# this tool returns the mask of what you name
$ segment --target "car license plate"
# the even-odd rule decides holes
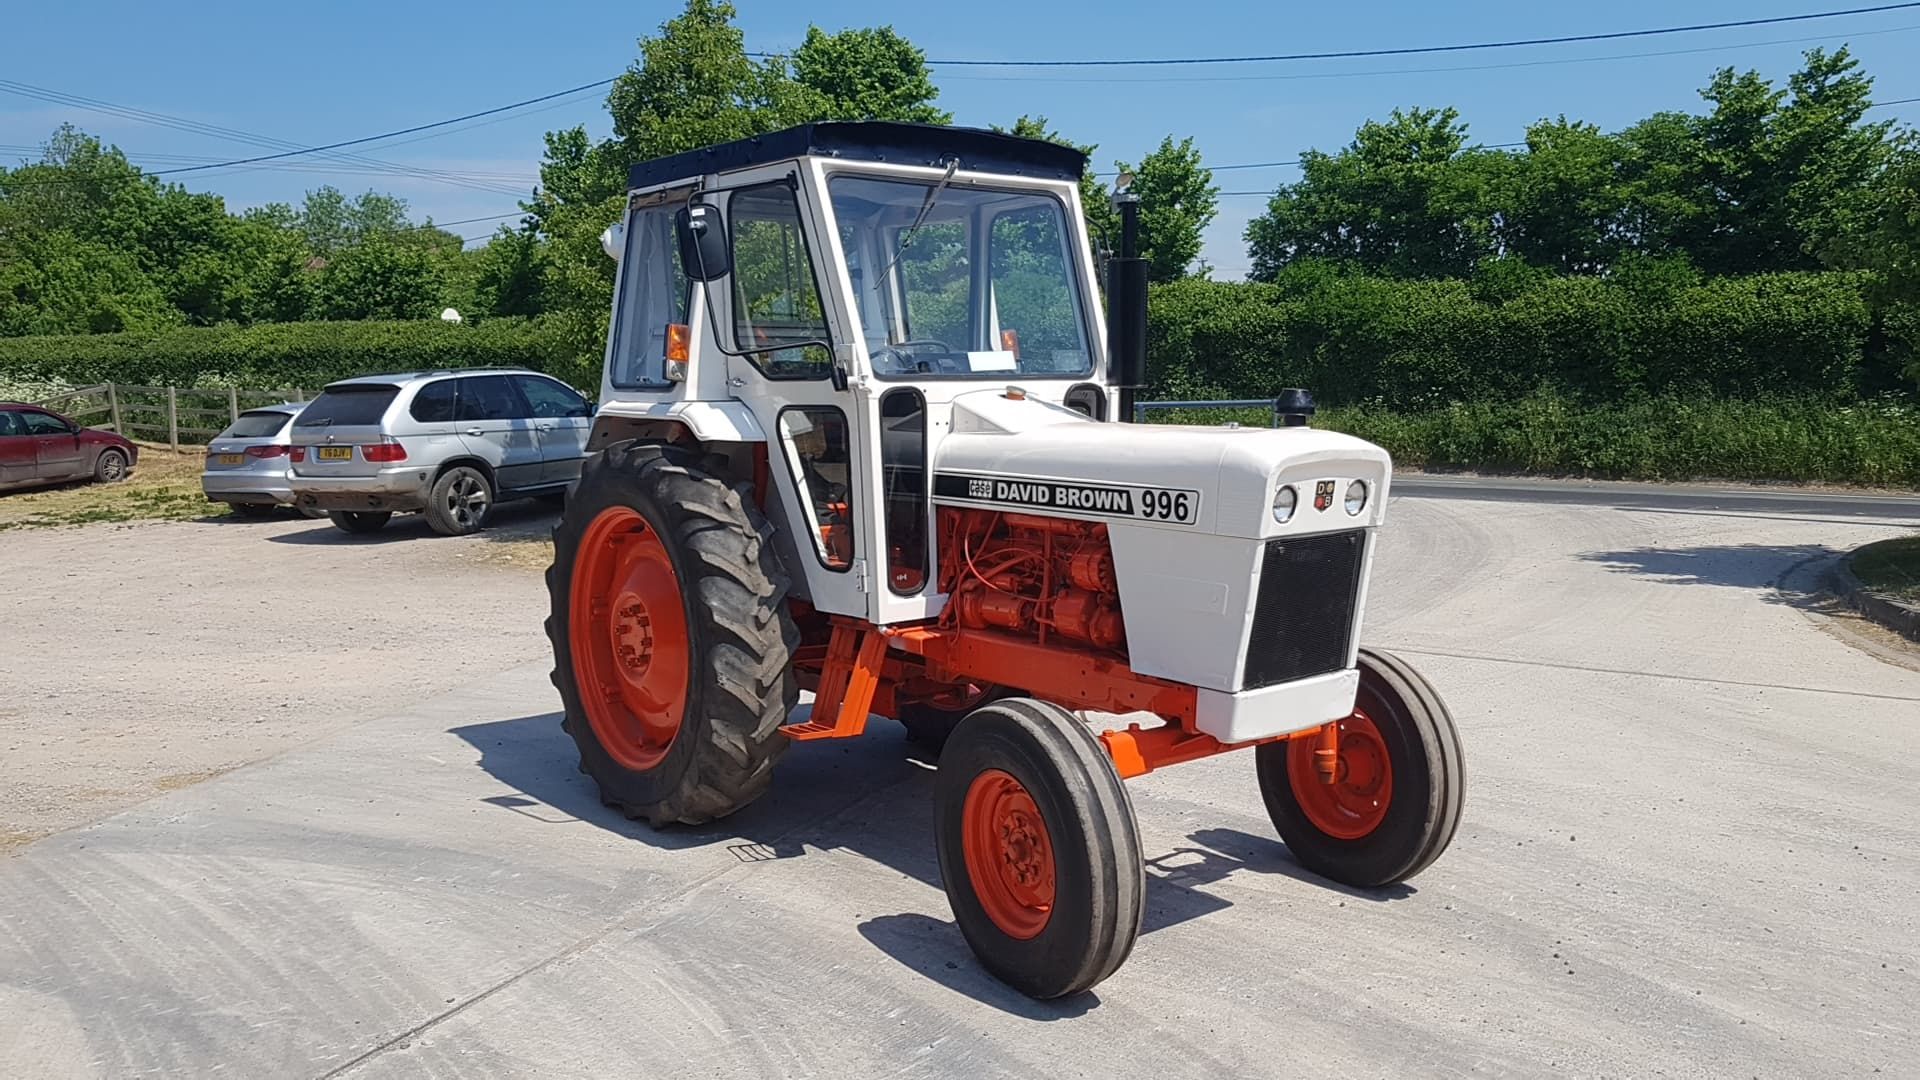
[[[353,455],[352,447],[318,447],[317,459],[324,461],[342,461],[351,460]]]
[[[224,453],[218,455],[218,461],[219,465],[235,466],[243,464],[244,460],[244,455],[235,453]]]

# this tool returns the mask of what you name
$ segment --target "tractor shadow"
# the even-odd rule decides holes
[[[480,752],[480,767],[515,793],[480,800],[493,807],[551,825],[589,824],[665,851],[722,846],[743,864],[801,857],[810,849],[849,852],[938,890],[943,886],[934,844],[933,765],[888,721],[876,719],[864,738],[795,744],[780,761],[772,791],[738,813],[711,825],[657,829],[602,804],[595,783],[579,771],[577,749],[560,727],[560,713],[547,713],[474,724],[451,730]],[[1206,890],[1236,875],[1278,875],[1353,898],[1383,903],[1414,894],[1408,885],[1366,892],[1337,885],[1302,869],[1277,839],[1224,828],[1193,831],[1183,845],[1147,855],[1142,934],[1151,934],[1232,907],[1234,902]],[[940,900],[927,904],[939,914],[906,912],[869,918],[856,927],[868,942],[909,970],[968,998],[1024,1019],[1047,1021],[1081,1016],[1100,1002],[1094,992],[1038,1003],[1006,987],[980,965]]]

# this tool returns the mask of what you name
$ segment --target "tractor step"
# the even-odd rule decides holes
[[[782,726],[779,732],[796,741],[851,737],[862,734],[874,699],[887,646],[887,637],[875,628],[835,621],[824,666],[809,719],[804,722]]]

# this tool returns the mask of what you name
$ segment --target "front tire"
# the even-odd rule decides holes
[[[1087,990],[1113,973],[1127,957],[1140,930],[1145,886],[1144,863],[1135,817],[1124,785],[1098,740],[1075,714],[1052,704],[1013,697],[975,710],[953,731],[935,778],[937,845],[943,881],[960,931],[986,968],[1015,989],[1037,999],[1057,998]]]
[[[469,466],[455,466],[437,478],[430,491],[425,515],[431,529],[442,536],[458,536],[470,534],[482,528],[494,501],[493,485],[481,471]]]
[[[361,535],[374,533],[384,528],[392,516],[391,512],[367,511],[331,511],[326,514],[336,528],[351,534]]]
[[[685,450],[626,442],[610,447],[588,463],[554,536],[556,560],[547,573],[552,613],[546,625],[555,653],[553,680],[565,705],[563,726],[579,747],[582,769],[597,782],[604,802],[655,825],[703,823],[731,813],[763,794],[788,739],[778,731],[799,700],[792,659],[800,637],[785,605],[788,583],[771,543],[772,527],[743,494]]]
[[[116,483],[125,479],[129,469],[129,457],[124,451],[114,448],[109,448],[102,451],[96,461],[94,476],[97,481],[103,483]]]
[[[1363,648],[1359,655],[1360,684],[1354,715],[1340,722],[1339,767],[1334,783],[1325,783],[1315,771],[1311,736],[1261,744],[1255,752],[1259,784],[1269,815],[1286,846],[1304,868],[1334,881],[1359,888],[1375,888],[1403,881],[1428,867],[1448,846],[1459,824],[1464,796],[1463,756],[1455,722],[1432,685],[1402,660],[1388,653]]]

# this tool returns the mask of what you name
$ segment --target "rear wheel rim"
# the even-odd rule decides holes
[[[1049,922],[1056,896],[1055,862],[1049,832],[1033,798],[1019,780],[1001,769],[988,769],[975,776],[967,792],[962,809],[962,851],[968,875],[983,912],[1001,932],[1016,940],[1029,940],[1039,935]]]
[[[581,542],[571,585],[569,629],[574,671],[585,714],[601,746],[624,768],[642,772],[656,767],[670,750],[682,726],[690,680],[688,626],[679,582],[668,552],[656,531],[633,509],[616,506],[602,512],[589,524]]]
[[[474,527],[485,513],[489,500],[485,485],[478,477],[471,474],[464,474],[455,478],[448,491],[447,504],[450,515],[463,528]]]
[[[1289,741],[1287,763],[1289,783],[1299,809],[1312,825],[1327,835],[1342,840],[1361,840],[1374,832],[1386,817],[1392,798],[1392,768],[1384,738],[1375,723],[1362,712],[1358,711],[1339,723],[1338,762],[1333,783],[1323,781],[1313,758],[1319,740],[1307,734]]]

